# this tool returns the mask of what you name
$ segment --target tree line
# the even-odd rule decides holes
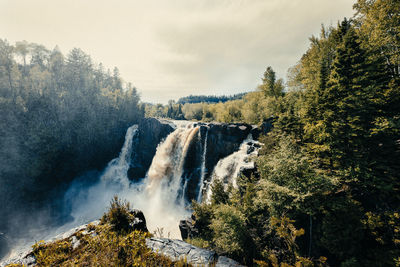
[[[196,103],[217,103],[221,102],[223,103],[232,100],[240,99],[247,93],[238,93],[240,94],[235,94],[230,96],[224,95],[220,96],[212,95],[207,96],[205,95],[192,95],[184,97],[179,98],[177,102],[178,104],[182,104],[191,103],[191,104]]]

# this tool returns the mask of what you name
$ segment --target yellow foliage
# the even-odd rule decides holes
[[[90,226],[94,230],[96,234],[88,234],[84,235],[80,232],[80,239],[81,245],[74,249],[69,238],[49,243],[39,242],[33,246],[33,253],[36,259],[38,266],[188,266],[185,260],[174,262],[167,258],[159,255],[151,251],[146,245],[146,238],[150,237],[150,234],[138,231],[134,231],[124,236],[113,231],[111,225]]]

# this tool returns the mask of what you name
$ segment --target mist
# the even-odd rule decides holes
[[[150,232],[158,232],[162,229],[164,235],[173,238],[180,239],[179,220],[183,219],[190,216],[190,212],[185,206],[185,201],[173,201],[177,198],[179,182],[177,186],[175,181],[180,179],[180,174],[172,174],[176,180],[167,179],[170,174],[165,171],[159,170],[156,172],[165,180],[157,186],[153,186],[151,191],[150,188],[154,178],[151,174],[138,183],[131,182],[127,175],[130,164],[132,150],[138,130],[136,124],[127,130],[125,141],[118,158],[113,159],[108,165],[100,176],[95,184],[91,185],[86,185],[79,182],[73,183],[65,195],[65,209],[71,209],[70,215],[74,220],[68,225],[72,227],[90,222],[100,218],[107,209],[112,198],[117,195],[120,199],[130,202],[132,208],[141,210],[144,214],[146,219],[148,228]],[[170,159],[171,154],[163,154],[165,147],[169,147],[169,142],[176,135],[172,135],[159,145],[157,152],[153,160],[152,166],[156,166],[159,162],[164,160],[164,167],[166,160]],[[172,187],[167,181],[173,181],[175,186]],[[180,162],[183,162],[183,156]]]

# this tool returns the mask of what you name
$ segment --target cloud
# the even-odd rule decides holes
[[[123,77],[137,86],[144,100],[166,102],[170,99],[190,94],[229,94],[250,90],[256,87],[265,68],[270,65],[276,70],[279,76],[284,77],[288,68],[296,63],[308,47],[308,37],[319,32],[321,22],[328,25],[333,24],[344,17],[352,15],[352,1],[344,0],[210,0],[130,1],[126,0],[104,1],[89,0],[81,1],[22,0],[16,1],[3,0],[0,4],[0,38],[6,38],[12,41],[26,40],[41,43],[53,48],[57,43],[65,53],[73,47],[80,47],[93,56],[95,61],[102,62],[109,67],[118,66]]]

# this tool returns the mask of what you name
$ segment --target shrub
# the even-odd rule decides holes
[[[131,224],[135,220],[134,215],[130,213],[130,205],[128,202],[120,200],[116,195],[110,202],[110,207],[108,211],[103,216],[101,220],[101,224],[109,223],[114,231],[120,234],[123,233],[129,233],[132,229]]]

